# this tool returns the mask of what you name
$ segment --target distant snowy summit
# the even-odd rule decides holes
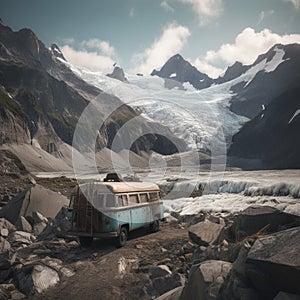
[[[109,74],[107,74],[107,76],[118,80],[124,82],[128,83],[128,79],[125,76],[125,74],[122,68],[118,66],[115,65],[114,68],[113,72]]]
[[[187,82],[191,84],[194,88],[199,89],[203,89],[209,87],[213,83],[213,79],[212,79],[207,75],[199,71],[187,61],[179,54],[173,56],[162,66],[160,70],[153,70],[151,75],[155,75],[165,79],[169,79],[183,83]]]

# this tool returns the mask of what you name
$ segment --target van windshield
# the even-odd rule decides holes
[[[98,208],[104,207],[104,194],[98,194],[96,198],[95,200],[94,198],[94,205],[97,209]]]
[[[107,194],[106,199],[106,207],[115,207],[115,196],[112,194]]]

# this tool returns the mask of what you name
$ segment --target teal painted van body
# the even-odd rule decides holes
[[[158,221],[163,219],[164,210],[162,201],[160,197],[158,185],[138,182],[97,182],[95,183],[90,183],[78,186],[72,199],[72,231],[80,236],[101,237],[118,237],[124,226],[128,232],[142,227],[153,224]]]

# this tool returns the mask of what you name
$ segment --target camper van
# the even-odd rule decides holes
[[[87,246],[92,243],[93,238],[110,237],[115,238],[117,247],[121,247],[125,245],[128,237],[128,233],[134,230],[145,226],[149,226],[150,230],[154,232],[159,230],[159,222],[163,217],[163,205],[160,196],[158,185],[142,182],[124,182],[116,180],[106,180],[103,182],[95,182],[78,185],[75,190],[75,192],[71,198],[72,213],[71,222],[71,232],[79,237],[80,245]]]

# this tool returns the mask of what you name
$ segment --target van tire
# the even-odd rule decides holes
[[[85,236],[79,236],[79,241],[81,246],[86,247],[90,246],[91,245],[93,241],[93,237]]]
[[[127,227],[123,226],[124,227],[121,227],[120,233],[116,239],[116,244],[117,248],[121,248],[121,247],[125,246],[126,243],[128,238],[128,232]]]
[[[159,227],[160,223],[159,225],[159,220],[155,220],[154,222],[150,223],[149,229],[150,227],[150,232],[154,233],[155,232],[159,231]]]

